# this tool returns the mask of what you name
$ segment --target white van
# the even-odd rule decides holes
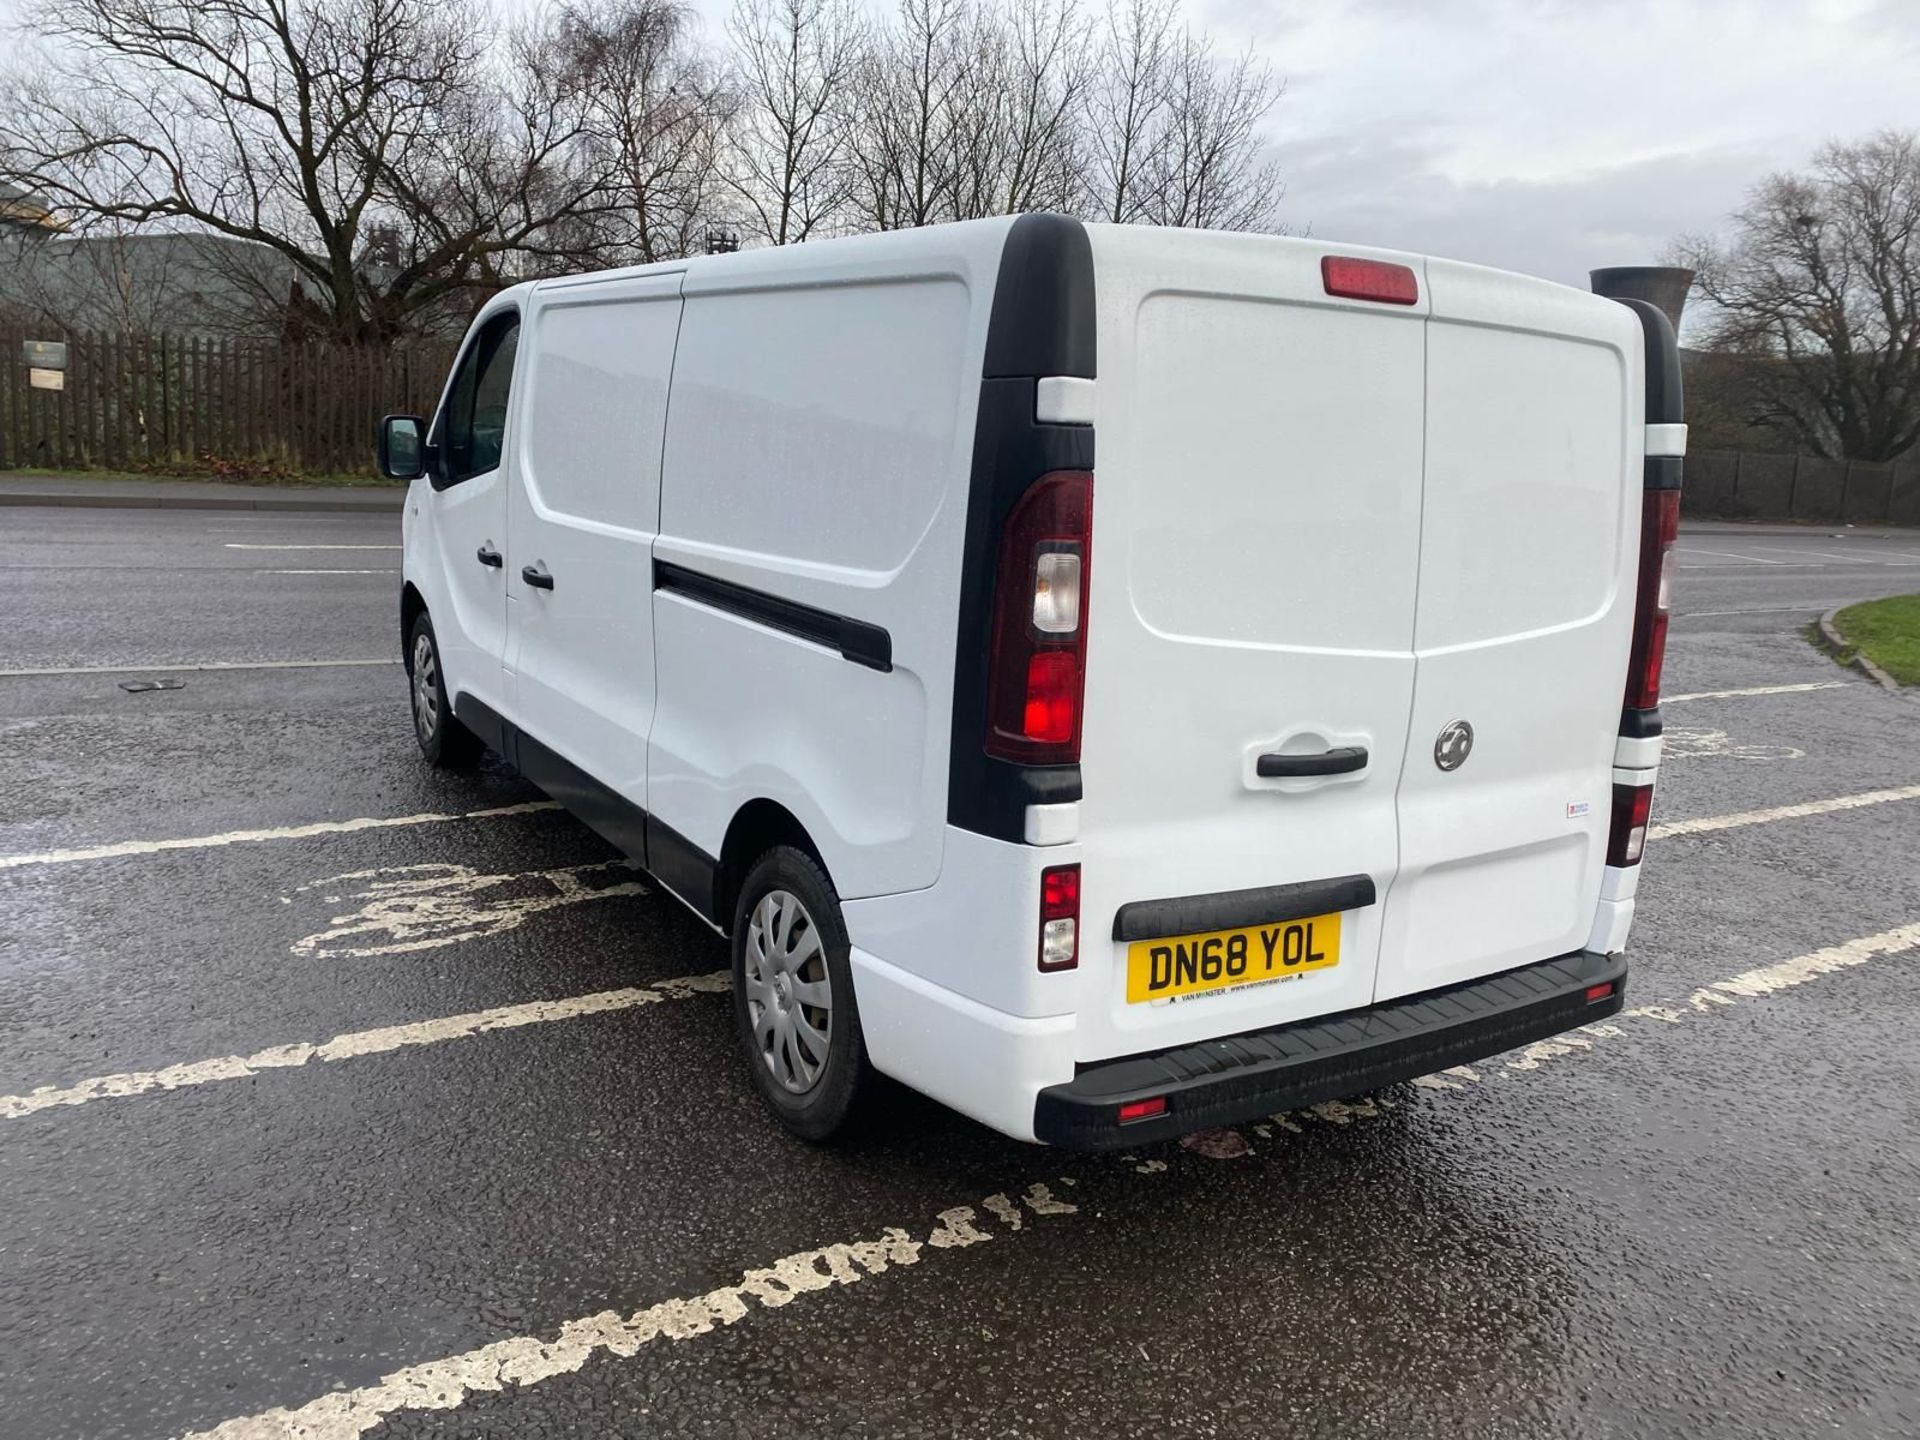
[[[1012,1136],[1087,1149],[1131,1145],[1367,1090],[1543,1038],[1619,1010],[1639,860],[1660,749],[1656,703],[1684,436],[1673,331],[1656,309],[1459,263],[1284,238],[1108,226],[1032,214],[516,285],[479,314],[435,416],[383,422],[381,468],[413,483],[406,506],[402,623],[419,744],[436,764],[496,750],[732,941],[736,1025],[759,1091],[790,1130],[816,1140],[837,1130],[876,1069]]]

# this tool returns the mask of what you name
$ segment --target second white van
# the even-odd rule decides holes
[[[1035,214],[521,284],[486,303],[432,415],[383,421],[381,468],[407,479],[401,628],[418,742],[431,762],[463,763],[489,747],[588,822],[731,942],[737,1032],[758,1090],[792,1132],[822,1140],[843,1126],[879,1070],[1011,1136],[1082,1148],[1127,1146],[1357,1093],[1541,1039],[1617,1012],[1660,743],[1657,703],[1684,434],[1674,333],[1658,309],[1465,264],[1296,239],[1106,226]]]

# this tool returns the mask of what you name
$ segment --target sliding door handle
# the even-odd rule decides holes
[[[542,562],[536,562],[536,564],[522,567],[521,575],[524,583],[533,588],[551,591],[554,587],[554,578]]]
[[[502,554],[489,543],[484,543],[477,549],[476,556],[477,560],[484,566],[497,569],[502,567],[504,563]]]
[[[1332,748],[1318,754],[1291,755],[1274,753],[1259,755],[1256,764],[1256,775],[1261,778],[1309,778],[1352,773],[1364,769],[1369,761],[1368,749],[1358,746]]]

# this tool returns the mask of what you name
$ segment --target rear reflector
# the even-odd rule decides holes
[[[1615,988],[1613,982],[1606,982],[1589,987],[1585,992],[1585,999],[1587,1003],[1594,1003],[1609,998],[1614,994]]]
[[[1623,868],[1638,864],[1643,853],[1654,787],[1650,784],[1643,786],[1614,785],[1613,801],[1607,860],[1607,865]]]
[[[1080,905],[1080,865],[1073,864],[1046,868],[1042,873],[1038,967],[1043,972],[1071,969],[1077,965],[1077,927]]]
[[[1674,549],[1677,536],[1680,492],[1676,490],[1649,490],[1644,492],[1640,556],[1634,629],[1624,708],[1630,710],[1652,710],[1658,703],[1669,617]]]
[[[1418,285],[1414,270],[1404,265],[1374,260],[1349,257],[1325,256],[1321,262],[1324,289],[1330,296],[1412,306],[1418,299]]]
[[[1155,1097],[1148,1099],[1124,1103],[1119,1107],[1118,1120],[1122,1124],[1164,1115],[1167,1109],[1167,1101],[1165,1097]]]

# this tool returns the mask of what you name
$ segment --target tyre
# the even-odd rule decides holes
[[[792,1134],[812,1142],[825,1142],[845,1130],[873,1087],[851,980],[849,943],[839,902],[825,873],[813,858],[791,845],[769,849],[750,867],[735,907],[732,930],[733,1001],[737,1032],[756,1088],[780,1122]]]
[[[446,690],[435,635],[428,615],[424,611],[416,617],[409,639],[408,658],[411,704],[415,734],[422,753],[431,765],[441,768],[468,768],[477,762],[485,749],[481,741],[455,717]]]

